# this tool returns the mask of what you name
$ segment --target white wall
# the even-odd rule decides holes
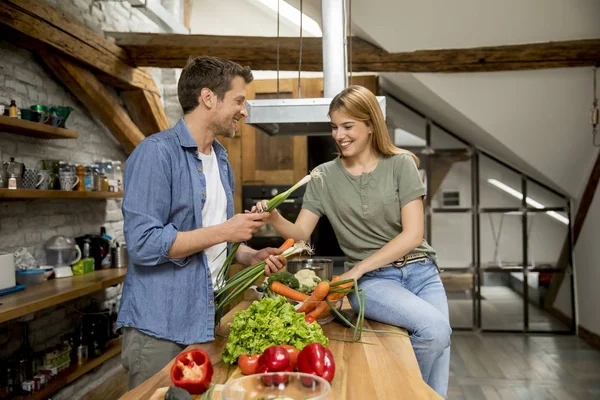
[[[590,331],[600,335],[600,313],[598,306],[600,298],[598,286],[600,281],[600,185],[596,191],[595,196],[582,230],[575,249],[576,282],[579,324]]]
[[[192,6],[190,17],[190,29],[192,34],[223,35],[252,36],[277,36],[276,13],[254,0],[221,0],[217,1],[209,0],[194,0]],[[280,36],[300,36],[299,27],[280,16],[280,23],[279,32]],[[313,36],[304,29],[303,37]]]

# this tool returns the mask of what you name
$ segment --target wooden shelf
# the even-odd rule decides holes
[[[13,190],[2,188],[4,189],[0,189],[0,198],[11,199],[37,199],[41,198],[48,199],[98,199],[119,198],[123,198],[123,192],[103,192],[81,191],[46,190],[24,189]]]
[[[82,275],[76,275],[72,277],[47,280],[37,285],[26,287],[23,291],[3,296],[0,296],[0,323],[67,301],[101,290],[124,281],[127,270],[126,268],[100,270]]]
[[[52,126],[26,120],[4,116],[0,116],[0,132],[4,132],[44,139],[77,139],[78,135],[76,132],[62,128]]]
[[[119,337],[110,341],[105,352],[100,356],[89,360],[85,363],[81,365],[72,365],[62,371],[47,384],[45,388],[31,396],[25,397],[19,397],[16,399],[39,400],[44,400],[78,378],[95,368],[99,366],[106,361],[117,355],[121,352],[121,337]]]

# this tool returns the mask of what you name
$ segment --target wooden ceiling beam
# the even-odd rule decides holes
[[[0,25],[10,28],[11,36],[25,40],[18,40],[18,44],[37,52],[46,48],[50,48],[54,51],[73,58],[110,78],[114,85],[123,89],[140,89],[157,92],[152,75],[147,71],[141,68],[137,68],[124,50],[110,41],[80,25],[69,20],[65,14],[55,9],[45,2],[36,0],[2,0],[0,4]]]
[[[160,96],[152,92],[137,89],[139,90],[121,91],[121,97],[132,119],[146,137],[156,133],[168,129],[170,126]]]
[[[430,73],[479,72],[525,70],[585,66],[591,66],[600,61],[600,39],[590,39],[569,41],[457,49],[421,50],[412,52],[390,53],[355,36],[352,40],[352,69],[356,72],[426,72]],[[277,49],[279,45],[279,70],[298,70],[300,39],[287,37],[271,37],[221,36],[107,32],[109,36],[115,38],[117,44],[126,51],[133,62],[139,66],[170,68],[180,68],[185,66],[189,56],[203,54],[224,57],[257,70],[277,70]],[[302,70],[307,71],[322,71],[322,59],[321,38],[303,38],[302,49]]]
[[[104,124],[124,147],[126,152],[130,153],[145,137],[141,131],[131,119],[128,114],[120,105],[117,100],[94,75],[93,73],[80,64],[60,55],[45,52],[42,58],[49,68],[56,76],[88,109],[94,115]]]

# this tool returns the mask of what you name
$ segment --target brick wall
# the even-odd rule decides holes
[[[40,104],[70,106],[74,108],[67,122],[67,128],[78,132],[78,140],[39,140],[0,132],[0,161],[8,161],[11,156],[33,169],[41,159],[53,159],[90,164],[103,158],[125,162],[126,156],[122,147],[107,129],[45,68],[36,55],[0,37],[0,104],[8,104],[14,99],[19,107]],[[0,201],[0,252],[10,252],[25,246],[41,265],[45,262],[43,243],[53,235],[62,235],[74,237],[87,233],[99,233],[101,225],[106,227],[108,233],[121,240],[123,225],[120,200],[22,200]],[[41,351],[58,343],[60,335],[73,331],[80,315],[77,311],[89,304],[91,298],[97,298],[102,308],[111,309],[112,304],[119,300],[121,289],[119,285],[100,292],[31,314],[15,320],[0,324],[0,360],[5,360],[20,347],[23,322],[28,324],[29,339],[34,351]],[[104,31],[128,31],[159,32],[160,28],[126,1],[48,0],[49,4],[65,13],[67,17],[100,34]],[[79,379],[53,396],[54,400],[79,398],[103,382],[120,368],[120,359],[116,356],[100,368]],[[160,90],[163,72],[159,69],[150,69]],[[175,76],[175,72],[166,70],[168,77]]]

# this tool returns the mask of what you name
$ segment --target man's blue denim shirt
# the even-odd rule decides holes
[[[185,122],[182,118],[174,127],[148,137],[137,146],[127,161],[124,180],[125,190],[122,208],[124,217],[124,233],[129,255],[129,261],[116,328],[133,327],[146,334],[185,345],[210,341],[214,340],[214,293],[206,256],[201,252],[182,259],[170,259],[167,254],[179,231],[189,231],[202,227],[202,212],[206,197],[206,183],[201,161],[197,157],[198,148]],[[218,162],[221,179],[227,198],[227,218],[233,217],[233,176],[225,148],[215,139],[213,146]]]

